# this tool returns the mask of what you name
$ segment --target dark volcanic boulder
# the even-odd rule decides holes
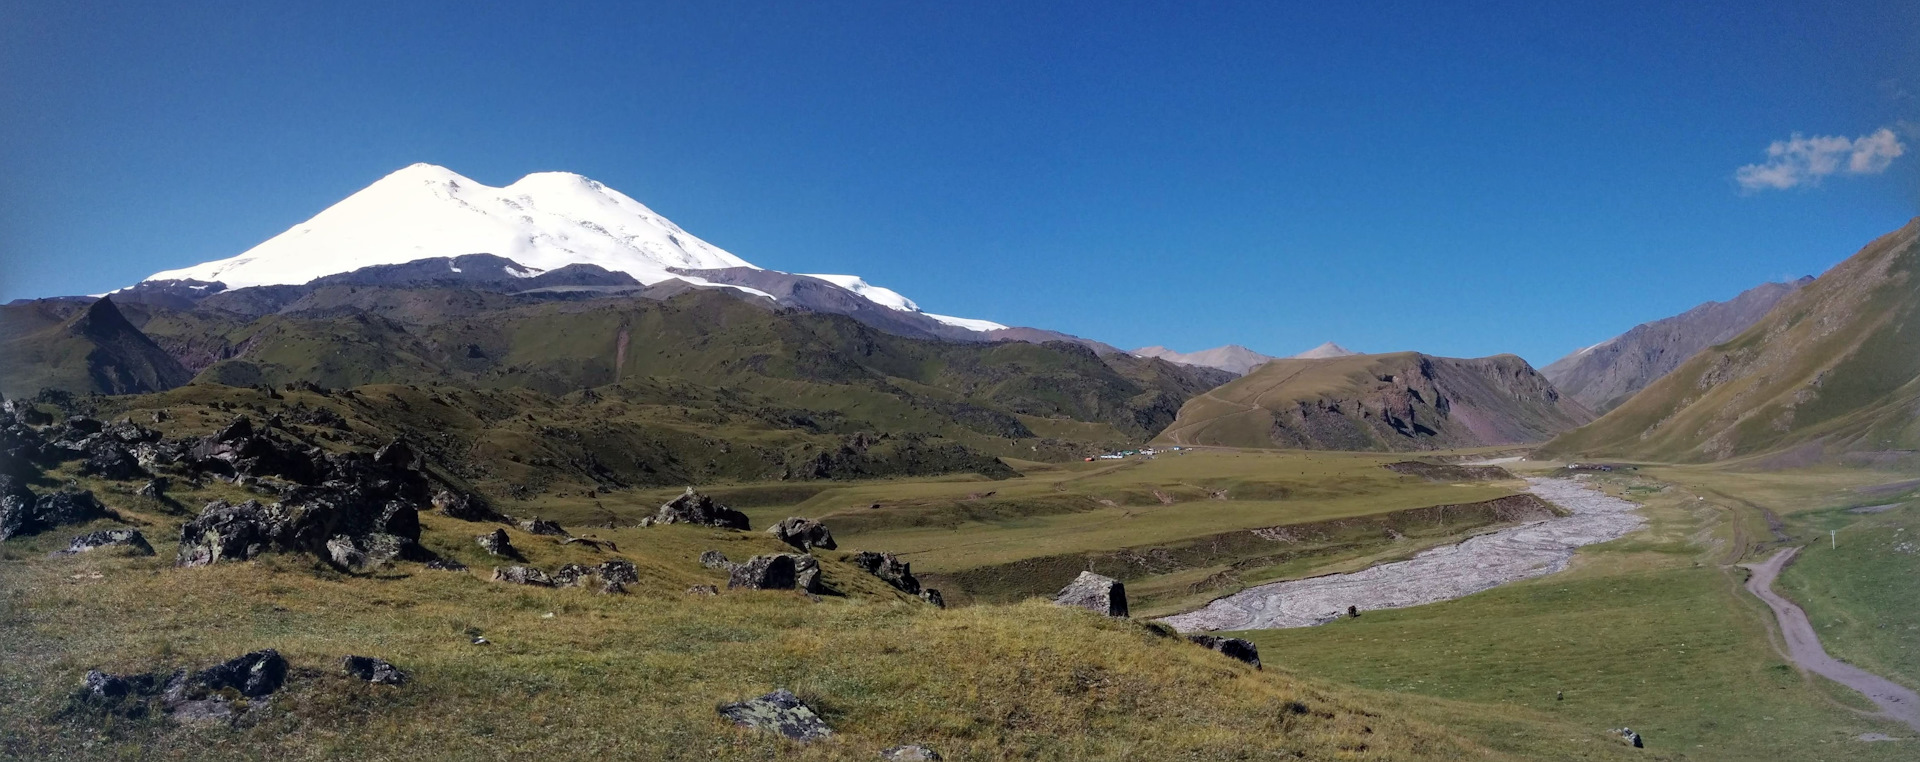
[[[105,436],[93,437],[88,445],[85,459],[81,466],[81,473],[106,479],[124,481],[145,478],[148,474],[124,445]]]
[[[494,556],[516,559],[523,557],[511,544],[509,536],[504,530],[497,528],[490,533],[476,537],[476,541],[485,551]]]
[[[698,493],[688,486],[682,495],[662,505],[653,518],[654,522],[660,524],[686,523],[704,525],[745,531],[749,529],[749,520],[745,514],[715,502],[708,496]]]
[[[936,762],[943,759],[941,755],[925,746],[915,744],[891,747],[883,750],[880,754],[880,759],[884,762]]]
[[[540,570],[524,566],[510,566],[502,568],[497,566],[494,570],[492,580],[506,583],[533,586],[553,587],[555,584],[552,578]]]
[[[1083,608],[1110,617],[1128,617],[1128,607],[1123,582],[1088,571],[1083,571],[1076,579],[1056,595],[1054,602],[1059,605]]]
[[[767,554],[756,556],[744,563],[735,565],[731,568],[728,584],[729,589],[739,588],[757,590],[780,589],[795,589],[797,571],[791,554]]]
[[[370,683],[386,685],[400,685],[405,683],[411,678],[408,674],[387,661],[372,657],[349,655],[342,659],[342,668],[348,674]]]
[[[0,540],[22,535],[34,534],[65,525],[78,524],[109,516],[108,511],[88,492],[65,491],[37,496],[18,481],[9,476],[0,475]]]
[[[879,553],[864,551],[857,554],[850,559],[855,565],[881,579],[897,589],[910,595],[919,595],[921,591],[920,582],[911,574],[910,563],[901,560],[891,553]]]
[[[820,717],[791,692],[783,688],[760,697],[718,707],[719,714],[737,725],[777,733],[792,740],[804,742],[819,740],[831,736],[833,732]]]
[[[327,554],[336,567],[358,572],[364,572],[387,564],[400,557],[407,548],[406,541],[395,535],[380,533],[371,533],[358,538],[338,534],[326,543]]]
[[[781,541],[803,551],[809,551],[815,548],[831,550],[837,547],[832,535],[824,525],[815,520],[799,517],[789,517],[770,528],[768,532]]]
[[[1187,636],[1190,641],[1234,659],[1247,663],[1257,668],[1261,668],[1261,662],[1256,645],[1247,640],[1236,638],[1224,638],[1211,635],[1198,634]]]
[[[115,529],[98,531],[74,537],[65,550],[54,552],[54,556],[67,556],[85,552],[104,547],[125,547],[131,555],[152,556],[155,552],[142,533],[135,529]]]
[[[924,588],[919,595],[926,602],[938,608],[945,608],[944,598],[938,589]]]
[[[283,684],[288,672],[288,662],[274,650],[266,649],[246,654],[194,674],[188,678],[189,692],[198,687],[209,692],[232,690],[250,699],[268,695],[278,690]]]
[[[699,561],[704,568],[726,570],[732,568],[733,564],[725,555],[716,550],[707,550],[700,555]]]

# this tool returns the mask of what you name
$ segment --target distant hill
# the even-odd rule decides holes
[[[78,393],[121,394],[151,392],[174,388],[187,382],[193,375],[124,317],[110,298],[101,298],[76,311],[71,303],[9,305],[0,315],[0,381],[0,391],[11,397],[31,395],[47,387]]]
[[[1268,362],[1250,374],[1188,401],[1172,424],[1155,441],[1167,444],[1263,448],[1406,451],[1538,442],[1593,419],[1593,414],[1575,401],[1562,397],[1547,380],[1515,355],[1473,359],[1453,359],[1403,352],[1315,359],[1281,359]]]
[[[1577,351],[1540,369],[1562,392],[1596,411],[1608,411],[1705,348],[1730,340],[1766,315],[1780,300],[1814,280],[1810,276],[1793,281],[1764,284],[1748,290],[1727,301],[1704,303],[1676,316],[1641,324],[1600,344]]]
[[[1347,349],[1333,342],[1326,342],[1311,349],[1292,356],[1295,359],[1314,359],[1351,356],[1357,355],[1361,353]]]
[[[1215,368],[1228,371],[1237,375],[1243,375],[1261,364],[1277,358],[1259,353],[1239,345],[1228,345],[1191,353],[1179,353],[1162,346],[1143,347],[1132,352],[1136,356],[1157,358],[1180,364]]]
[[[1778,303],[1769,314],[1731,340],[1701,352],[1592,424],[1558,437],[1544,449],[1545,454],[1631,458],[1662,461],[1711,461],[1793,448],[1801,461],[1848,453],[1895,453],[1920,449],[1920,218],[1881,238]]]

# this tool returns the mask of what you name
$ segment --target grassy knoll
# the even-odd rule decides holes
[[[0,757],[89,759],[873,759],[880,748],[903,742],[926,742],[952,759],[1379,759],[1628,758],[1628,751],[1593,730],[1525,711],[1499,722],[1500,738],[1476,740],[1484,724],[1458,734],[1426,720],[1480,717],[1485,711],[1451,702],[1380,695],[1273,669],[1262,672],[1133,623],[1037,603],[941,610],[898,595],[829,552],[820,554],[829,583],[848,593],[814,602],[788,591],[687,597],[686,585],[721,581],[694,560],[700,549],[717,548],[736,558],[778,548],[767,536],[683,526],[590,530],[620,547],[607,555],[513,531],[510,538],[539,566],[625,557],[639,566],[641,581],[628,596],[516,587],[485,581],[487,562],[470,539],[491,526],[425,514],[425,545],[476,567],[470,572],[435,572],[410,563],[370,576],[343,575],[297,555],[187,570],[170,565],[180,517],[168,505],[91,485],[130,520],[144,525],[160,555],[143,559],[102,551],[66,559],[44,559],[71,531],[11,540],[0,547],[0,706]],[[291,679],[256,722],[236,729],[179,727],[165,720],[62,714],[85,670],[138,671],[206,664],[264,646],[280,650],[295,666]],[[714,714],[715,705],[777,688],[792,688],[837,728],[834,739],[804,747],[730,727]],[[370,686],[339,675],[334,664],[346,652],[382,656],[414,673],[405,687]],[[213,493],[182,492],[181,500],[199,501]],[[476,632],[493,644],[470,644]]]
[[[1650,469],[1603,480],[1646,504],[1650,528],[1613,542],[1584,549],[1568,572],[1498,588],[1460,600],[1403,610],[1370,612],[1323,627],[1241,633],[1259,644],[1265,657],[1302,673],[1415,695],[1516,706],[1591,727],[1630,726],[1644,734],[1651,749],[1675,751],[1692,759],[1909,759],[1913,749],[1900,743],[1869,744],[1852,740],[1863,732],[1903,733],[1901,728],[1853,713],[1841,704],[1855,704],[1837,688],[1803,679],[1770,645],[1770,615],[1737,588],[1745,573],[1728,567],[1730,549],[1747,546],[1736,534],[1755,531],[1754,523],[1740,519],[1754,507],[1790,494],[1807,506],[1820,504],[1812,495],[1871,478],[1856,472],[1814,473],[1795,486],[1792,477],[1756,479],[1751,493],[1739,489],[1747,474]],[[1700,483],[1731,491],[1742,503],[1694,487]],[[1854,576],[1845,582],[1857,592],[1870,586]],[[1655,478],[1694,481],[1670,487]]]

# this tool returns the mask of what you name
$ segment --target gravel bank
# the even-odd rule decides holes
[[[1161,619],[1183,632],[1313,626],[1333,620],[1353,605],[1364,611],[1412,606],[1457,598],[1520,579],[1545,575],[1565,569],[1577,547],[1616,539],[1642,526],[1646,520],[1634,511],[1638,504],[1609,496],[1578,479],[1566,478],[1528,478],[1529,491],[1573,514],[1567,517],[1535,522],[1470,538],[1460,543],[1429,549],[1410,559],[1371,567],[1362,571],[1257,586],[1214,601],[1201,609]]]

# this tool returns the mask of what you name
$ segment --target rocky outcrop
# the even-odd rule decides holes
[[[880,758],[884,762],[933,762],[944,759],[941,755],[930,748],[917,744],[890,747],[881,751]]]
[[[886,582],[897,590],[917,597],[937,607],[945,608],[944,599],[938,590],[923,587],[911,571],[910,563],[901,560],[893,554],[862,551],[848,559],[856,566]]]
[[[695,524],[747,531],[749,527],[749,520],[745,514],[715,502],[712,498],[698,492],[688,486],[683,494],[662,505],[651,519],[655,524]]]
[[[800,517],[791,517],[781,521],[767,531],[775,538],[804,552],[812,550],[816,548],[830,550],[838,548],[829,530],[818,521]]]
[[[727,588],[734,589],[764,590],[777,589],[795,589],[797,572],[793,554],[765,554],[756,556],[746,562],[731,566]]]
[[[728,570],[732,568],[733,564],[724,554],[716,550],[707,550],[700,555],[699,561],[702,566],[709,569]]]
[[[318,492],[297,502],[287,501],[264,505],[252,500],[236,505],[219,500],[209,504],[200,515],[183,526],[176,565],[184,568],[223,562],[248,560],[268,552],[310,553],[344,568],[362,569],[388,561],[416,548],[421,530],[414,508],[396,501],[381,502],[356,488],[348,487]]]
[[[532,586],[551,587],[555,586],[554,580],[545,573],[538,569],[524,566],[510,566],[506,567],[497,567],[493,570],[492,581],[514,584]]]
[[[822,576],[821,568],[817,559],[810,555],[796,554],[787,554],[794,564],[795,572],[795,588],[808,593],[818,595],[829,592]]]
[[[1189,641],[1237,660],[1247,663],[1258,669],[1262,666],[1256,645],[1247,640],[1236,638],[1226,638],[1203,634],[1187,635]]]
[[[594,567],[570,563],[564,565],[551,576],[553,586],[566,587],[594,587],[600,592],[606,594],[626,593],[626,585],[638,582],[637,568],[629,561],[613,559]]]
[[[0,475],[0,540],[47,531],[59,526],[78,524],[109,517],[109,513],[90,492],[64,491],[37,496],[12,476]]]
[[[264,705],[263,699],[278,691],[284,684],[289,672],[288,662],[275,651],[269,649],[246,654],[197,672],[180,669],[163,679],[154,673],[120,676],[95,670],[88,673],[73,700],[74,708],[101,711],[132,718],[151,716],[156,710],[178,722],[199,723],[230,722]]]
[[[447,517],[474,522],[495,522],[507,520],[505,516],[488,506],[484,500],[476,496],[450,490],[442,490],[435,493],[431,500],[433,507]]]
[[[53,552],[53,556],[68,556],[86,552],[105,547],[124,547],[130,555],[151,556],[156,553],[142,533],[136,529],[117,529],[97,531],[74,537],[66,549]]]
[[[373,657],[349,655],[342,659],[342,668],[345,673],[370,683],[385,685],[402,685],[410,679],[410,675],[387,661]]]
[[[719,714],[739,726],[776,733],[794,741],[808,742],[828,738],[834,733],[820,717],[789,690],[781,688],[763,696],[719,707]]]
[[[1125,617],[1129,615],[1124,585],[1117,580],[1084,570],[1078,577],[1056,595],[1054,601],[1058,605],[1082,608],[1110,617]]]

